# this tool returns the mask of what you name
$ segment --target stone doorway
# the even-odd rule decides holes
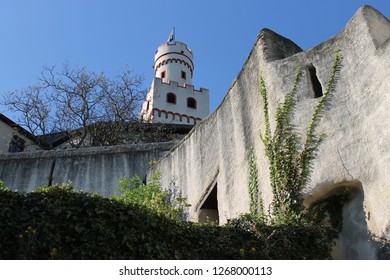
[[[217,187],[217,182],[214,182],[211,187],[201,201],[198,208],[198,219],[199,223],[204,223],[209,221],[212,222],[219,223],[218,199],[217,193],[218,185]]]

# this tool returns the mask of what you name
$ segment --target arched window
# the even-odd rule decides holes
[[[196,109],[197,107],[197,102],[194,98],[190,97],[191,98],[187,98],[187,107],[190,108]]]
[[[173,93],[167,93],[166,100],[167,103],[176,104],[176,95]]]

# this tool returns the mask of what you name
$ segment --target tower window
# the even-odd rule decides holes
[[[167,93],[166,99],[167,103],[176,104],[176,95],[173,93]]]
[[[166,71],[162,71],[164,72],[161,72],[161,77],[163,80],[166,76]]]
[[[185,80],[186,80],[186,72],[185,71],[181,71],[181,78]]]
[[[190,108],[197,109],[197,102],[194,98],[190,97],[191,98],[187,98],[187,107]]]

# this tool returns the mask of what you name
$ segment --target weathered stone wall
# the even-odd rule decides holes
[[[118,181],[122,177],[126,177],[130,178],[137,175],[143,179],[147,173],[149,161],[159,159],[171,149],[176,142],[143,144],[108,147],[75,149],[52,151],[39,151],[27,153],[11,154],[6,154],[0,155],[0,178],[6,187],[26,192],[32,191],[38,186],[47,186],[56,183],[64,183],[71,181],[73,186],[84,191],[109,196],[114,194]]]
[[[264,127],[261,99],[258,90],[258,79],[261,72],[268,87],[271,116],[275,113],[276,105],[291,88],[297,68],[314,65],[318,79],[324,90],[330,74],[330,69],[336,50],[340,50],[342,57],[342,68],[332,102],[321,121],[318,130],[327,134],[314,163],[314,171],[305,193],[308,203],[328,194],[340,186],[360,187],[362,192],[350,204],[360,203],[361,207],[345,207],[344,212],[345,227],[352,227],[357,223],[377,238],[390,238],[390,192],[388,188],[390,183],[390,46],[390,22],[373,8],[364,5],[354,16],[342,31],[323,43],[304,52],[292,42],[268,30],[261,31],[241,71],[233,82],[224,99],[215,112],[205,119],[170,153],[161,159],[150,172],[161,171],[163,187],[168,188],[174,185],[182,191],[192,205],[190,209],[190,218],[197,220],[200,212],[199,207],[212,186],[217,186],[217,196],[219,219],[221,223],[249,210],[247,183],[248,179],[248,160],[249,148],[253,146],[257,159],[262,194],[266,207],[271,203],[272,195],[268,179],[268,164],[258,134]],[[313,108],[318,100],[313,95],[308,71],[304,71],[302,81],[299,87],[298,103],[293,121],[302,133],[309,123]],[[376,258],[376,247],[369,243],[362,244],[362,235],[358,236],[356,242],[344,232],[342,238],[350,238],[349,243],[360,247],[352,257],[346,241],[338,254],[343,258]],[[346,228],[347,232],[354,229]]]

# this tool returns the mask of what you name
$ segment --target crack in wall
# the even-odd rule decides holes
[[[48,186],[52,186],[53,180],[55,178],[53,178],[55,166],[56,166],[56,159],[53,159],[52,163],[51,164],[49,173],[48,182]]]
[[[347,168],[344,162],[340,152],[338,148],[336,148],[338,154],[342,165],[348,176],[352,179],[353,179],[353,177]],[[346,178],[345,174],[344,175]]]

